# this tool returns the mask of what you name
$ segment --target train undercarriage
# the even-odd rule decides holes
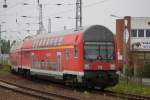
[[[97,71],[91,70],[84,70],[84,76],[75,75],[71,74],[64,74],[60,76],[58,75],[57,77],[53,77],[53,76],[49,74],[50,75],[35,74],[35,73],[33,74],[29,69],[25,69],[19,68],[16,70],[15,71],[12,67],[11,70],[11,71],[16,74],[20,74],[29,79],[33,79],[31,78],[36,77],[41,78],[42,76],[42,79],[51,80],[51,81],[65,83],[63,84],[75,87],[78,86],[76,87],[92,88],[99,87],[97,88],[106,89],[104,88],[115,86],[118,82],[118,74],[117,76],[116,71],[112,70],[107,71],[101,70],[95,70]]]

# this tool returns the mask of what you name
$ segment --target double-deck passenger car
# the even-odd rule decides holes
[[[43,34],[37,35],[30,37],[25,38],[23,41],[18,44],[17,43],[11,48],[10,55],[11,70],[25,75],[29,77],[32,76],[37,75],[48,76],[48,77],[61,80],[66,83],[78,84],[90,86],[95,86],[100,87],[104,89],[104,88],[116,85],[118,81],[118,77],[116,73],[118,69],[118,62],[116,45],[114,36],[113,34],[110,30],[103,26],[99,25],[94,25],[92,26],[86,27],[82,27],[78,30],[73,29],[56,32],[49,34]]]

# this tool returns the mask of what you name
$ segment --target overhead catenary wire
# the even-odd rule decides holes
[[[108,1],[111,1],[109,0],[102,0],[104,1],[100,1],[94,2],[90,4],[85,4],[87,5],[83,4],[83,9],[97,5],[104,3]],[[50,14],[50,16],[60,14],[58,15],[63,14],[74,11],[76,9],[67,9],[69,10],[65,10],[63,11]],[[72,17],[71,18],[67,17],[69,18],[65,17],[61,17],[67,19],[77,19]],[[49,19],[44,19],[47,20]],[[47,17],[49,17],[48,15]]]
[[[102,0],[104,1],[100,1],[94,2],[90,4],[86,4],[86,6],[83,2],[83,9],[97,5],[104,3],[108,1],[111,1],[109,0]],[[69,10],[65,10],[60,12],[53,13],[50,15],[62,14],[70,12],[76,10],[74,9],[67,9]]]
[[[102,0],[104,1],[100,1],[94,2],[90,4],[84,5],[84,2],[83,4],[83,8],[91,7],[105,2],[107,1],[111,1],[109,0]],[[2,14],[2,12],[6,12],[13,9],[15,7],[17,7],[17,5],[24,4],[23,2],[19,2],[21,3],[17,3],[15,4],[3,11],[0,11]],[[45,5],[57,5],[55,6],[60,5],[75,5],[75,3],[70,4],[72,3],[65,4],[61,3],[57,3],[55,4],[42,4]],[[68,10],[67,10],[59,12],[54,13],[51,15],[57,14],[66,13],[74,10],[75,9],[70,9]],[[31,5],[30,3],[29,5]]]
[[[107,1],[110,1],[108,0],[104,0],[102,1],[98,1],[90,4],[84,5],[83,3],[83,9],[97,5],[103,3]],[[70,12],[76,10],[74,9],[71,9],[63,11],[50,14],[50,16],[47,16],[43,18],[46,20],[48,20],[49,17],[53,15],[60,14],[62,14]],[[10,9],[14,8],[16,5],[23,4],[22,2],[18,3],[17,3],[9,8],[8,7],[6,11],[5,9],[5,12],[9,10]],[[76,18],[71,18],[67,17],[69,18],[65,17],[63,17],[61,18],[68,19],[74,19]],[[72,5],[75,5],[75,3],[72,3]],[[28,17],[31,18],[36,18],[34,17]],[[44,18],[48,17],[47,18],[47,19]],[[0,16],[1,16],[1,15],[0,14]],[[2,16],[3,16],[3,15],[2,14]],[[4,16],[5,16],[5,15],[4,14]],[[8,14],[8,16],[9,16],[9,15]],[[38,18],[38,17],[37,16],[37,18]]]
[[[83,9],[88,8],[88,7],[92,7],[92,6],[98,5],[106,2],[106,1],[109,1],[109,0],[97,1],[97,2],[94,2],[90,4],[87,4],[86,5],[83,3]],[[75,9],[69,9],[64,11],[56,12],[56,13],[53,13],[49,15],[52,16],[53,15],[59,14],[60,15],[60,14],[65,14],[65,13],[68,13],[75,10]],[[16,7],[15,6],[19,5],[24,3],[17,3],[13,5],[3,11],[8,11]],[[75,19],[74,17],[64,17],[63,16],[61,17],[62,19]],[[59,5],[69,5],[69,3],[67,4],[67,3],[62,3],[62,4],[57,3],[58,5],[55,6],[59,6]],[[49,18],[49,16],[44,17],[44,20],[47,20]],[[73,3],[72,4],[70,3],[70,5],[75,5],[75,3]],[[60,20],[55,20],[55,21],[60,21]],[[49,5],[53,5],[53,4],[49,4]],[[46,4],[45,5],[46,6]],[[47,4],[48,5],[48,4]],[[55,4],[54,4],[55,5]],[[51,18],[51,17],[50,17]],[[53,17],[52,17],[53,18]]]

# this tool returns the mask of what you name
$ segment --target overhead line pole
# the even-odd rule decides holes
[[[48,22],[48,33],[51,33],[51,19],[49,17]]]
[[[39,4],[39,34],[41,34],[43,25],[42,18],[42,4]]]
[[[76,30],[80,29],[78,28],[81,27],[82,27],[82,0],[77,0],[76,3]]]
[[[38,34],[43,34],[45,31],[43,23],[42,8],[42,3],[41,5],[39,0],[37,0],[39,11],[39,29],[37,33]]]
[[[82,27],[82,0],[80,0],[80,27]]]
[[[0,56],[1,54],[1,44],[2,46],[1,39],[1,23],[0,26]]]

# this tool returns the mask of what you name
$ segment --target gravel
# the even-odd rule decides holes
[[[9,74],[10,75],[0,76],[0,79],[4,79],[10,82],[10,81],[18,84],[22,84],[21,85],[33,88],[48,92],[57,93],[57,94],[66,95],[79,98],[82,100],[116,100],[116,98],[110,97],[103,95],[94,94],[87,91],[82,92],[82,93],[78,91],[74,90],[64,89],[60,87],[57,87],[53,85],[50,84],[52,83],[46,84],[46,83],[33,80],[28,80],[20,76]],[[39,100],[36,98],[37,99],[29,97],[21,95],[22,94],[17,93],[13,93],[12,91],[6,90],[3,92],[2,93],[0,89],[0,98],[1,96],[0,100],[25,100],[23,99],[28,100]],[[16,99],[11,99],[14,97]],[[9,91],[9,95],[7,92]]]
[[[31,97],[24,95],[23,95],[19,93],[14,92],[10,90],[8,90],[4,88],[0,87],[0,100],[39,100],[41,99]]]

